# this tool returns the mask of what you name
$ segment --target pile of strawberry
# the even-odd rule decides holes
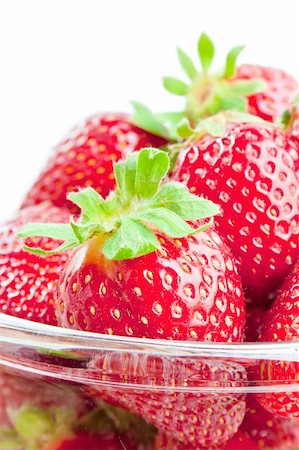
[[[190,83],[169,77],[164,78],[164,87],[172,93],[187,98],[183,112],[157,113],[134,101],[135,115],[115,113],[94,115],[76,127],[64,141],[56,147],[44,170],[27,195],[18,216],[0,228],[0,312],[50,325],[118,336],[204,342],[262,342],[299,341],[299,143],[298,110],[295,99],[298,83],[282,70],[252,65],[237,66],[237,58],[244,47],[234,47],[227,56],[224,70],[210,74],[215,47],[207,35],[202,34],[198,43],[200,70],[183,50],[178,49],[179,61]],[[230,361],[184,358],[171,359],[124,353],[99,352],[85,368],[102,381],[112,374],[119,387],[113,389],[97,384],[65,395],[85,405],[81,414],[79,408],[68,429],[80,431],[46,433],[48,420],[57,420],[60,405],[41,401],[40,387],[36,387],[36,404],[29,407],[25,401],[5,398],[4,389],[0,391],[0,448],[68,449],[139,449],[146,445],[122,430],[97,426],[87,433],[77,426],[87,414],[95,423],[94,404],[105,401],[134,413],[144,421],[134,427],[156,426],[156,438],[147,445],[147,449],[294,450],[299,446],[299,387],[290,393],[287,386],[299,380],[299,361],[262,361],[247,367]],[[285,384],[287,389],[271,390],[246,396],[239,388],[249,379],[261,385]],[[28,444],[28,429],[34,419],[47,438]],[[212,381],[218,386],[232,388],[227,392],[206,394],[195,388]],[[133,389],[134,382],[151,388]],[[174,390],[176,386],[188,386],[189,390]],[[85,395],[93,405],[87,408]]]

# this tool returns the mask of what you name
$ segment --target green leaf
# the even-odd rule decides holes
[[[3,450],[22,450],[24,447],[24,443],[18,435],[16,431],[14,429],[10,428],[0,428],[0,449]]]
[[[183,69],[187,75],[190,79],[190,80],[194,80],[198,74],[195,66],[192,60],[181,48],[177,48],[178,56],[180,64]]]
[[[234,76],[235,75],[236,67],[236,63],[240,53],[242,52],[245,47],[246,46],[238,46],[233,48],[232,48],[228,54],[226,59],[226,63],[224,73],[224,77],[226,78],[230,78]]]
[[[113,225],[109,228],[105,226],[105,222],[103,222],[103,224],[95,222],[84,223],[71,221],[70,225],[71,225],[73,231],[79,243],[83,243],[90,238],[96,234],[99,233],[101,234],[109,232],[113,229]]]
[[[152,208],[137,215],[136,218],[141,221],[153,225],[167,235],[171,237],[180,238],[188,235],[193,234],[194,230],[188,223],[177,214],[171,210],[161,207],[159,208]]]
[[[124,162],[120,161],[114,165],[114,171],[117,182],[117,186],[118,192],[122,199],[123,203],[127,204],[131,202],[135,194],[135,184],[137,169],[137,164],[139,156],[139,153],[135,152],[130,155],[127,158]]]
[[[198,52],[202,67],[204,73],[208,72],[211,65],[214,57],[215,49],[214,45],[211,39],[204,33],[202,33],[198,42]]]
[[[18,233],[18,236],[24,238],[36,236],[34,237],[48,237],[54,239],[66,241],[74,238],[74,235],[70,226],[70,224],[52,223],[28,223],[21,228]]]
[[[240,96],[246,96],[261,92],[267,90],[267,83],[260,79],[252,79],[250,80],[239,80],[237,81],[224,83],[221,87],[221,92],[223,95]]]
[[[23,238],[32,237],[47,237],[52,239],[65,241],[61,245],[51,251],[47,251],[40,248],[31,247],[24,245],[23,248],[27,251],[39,255],[51,255],[65,251],[75,247],[80,243],[73,231],[71,224],[45,223],[30,223],[20,228],[22,229],[18,232],[18,236]]]
[[[132,100],[132,104],[135,110],[135,112],[131,119],[134,124],[139,127],[155,135],[168,138],[167,130],[163,124],[160,120],[158,115],[154,114],[148,107],[139,102],[133,101]]]
[[[55,433],[54,422],[49,411],[38,408],[32,407],[27,407],[23,410],[11,414],[13,421],[15,430],[17,431],[18,435],[28,442],[34,442],[41,438],[41,437],[50,436]]]
[[[214,203],[213,202],[197,196],[190,193],[186,186],[181,183],[175,182],[169,182],[161,187],[159,191],[151,200],[149,204],[150,208],[156,208],[160,207],[165,208],[174,212],[185,220],[194,220],[207,218],[219,214],[219,206]]]
[[[180,121],[181,120],[185,117],[185,113],[183,112],[166,112],[164,113],[158,113],[157,116],[163,123],[166,129],[167,129],[167,133],[169,140],[171,140],[175,141],[179,140],[179,137],[177,133],[177,126]]]
[[[177,128],[177,133],[181,138],[186,139],[192,135],[194,134],[194,130],[191,127],[188,119],[186,118],[184,118],[178,123]]]
[[[215,137],[221,137],[225,135],[226,129],[226,118],[224,114],[219,114],[212,117],[206,119],[199,122],[195,129],[196,132],[200,132],[204,131]]]
[[[148,198],[154,195],[157,191],[162,180],[166,175],[169,169],[170,161],[167,153],[163,151],[153,148],[145,148],[138,153],[137,171],[136,174],[135,187],[135,191],[136,195],[140,198]]]
[[[163,80],[163,84],[165,89],[169,92],[173,94],[181,96],[185,96],[187,94],[188,90],[188,85],[182,81],[172,77],[164,77]]]
[[[143,225],[128,217],[124,217],[121,221],[119,229],[109,238],[106,241],[103,248],[103,252],[106,258],[110,260],[124,260],[139,257],[155,251],[159,246],[159,242],[155,235]]]
[[[221,104],[220,109],[224,111],[231,110],[245,113],[247,109],[248,102],[246,98],[240,96],[234,95],[236,96],[230,95],[232,96],[223,96],[218,99],[220,106]]]
[[[67,199],[71,201],[78,206],[81,210],[82,220],[86,222],[91,221],[102,220],[106,213],[105,205],[105,201],[101,195],[97,191],[91,187],[87,187],[80,190],[76,192],[72,192],[67,195]]]

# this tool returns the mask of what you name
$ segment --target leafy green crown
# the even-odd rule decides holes
[[[198,232],[210,224],[213,216],[219,213],[219,207],[210,201],[191,194],[185,185],[173,181],[162,183],[168,173],[170,162],[168,154],[164,151],[153,148],[145,148],[138,152],[133,153],[124,161],[120,161],[114,165],[114,173],[117,184],[116,190],[106,199],[90,187],[68,194],[68,198],[82,210],[79,220],[72,218],[69,224],[31,223],[26,225],[20,230],[19,235],[24,238],[40,236],[61,240],[62,244],[52,251],[45,251],[39,248],[23,247],[30,252],[43,255],[65,251],[78,246],[96,235],[102,236],[104,244],[101,250],[106,258],[112,260],[122,260],[135,258],[152,252],[159,248],[159,241],[154,233],[158,231],[176,239]],[[194,221],[208,218],[209,222],[197,228],[192,227],[187,221]]]
[[[211,39],[204,32],[199,39],[197,49],[202,70],[197,69],[193,61],[182,49],[178,47],[178,56],[180,64],[190,81],[188,83],[172,77],[164,77],[163,82],[165,89],[173,94],[186,97],[185,111],[156,114],[139,102],[132,102],[135,112],[132,119],[135,124],[148,131],[175,141],[180,138],[177,133],[177,126],[182,119],[187,119],[193,126],[201,119],[214,115],[222,111],[235,111],[243,113],[247,112],[248,101],[247,96],[266,90],[267,86],[264,80],[258,79],[243,80],[235,78],[237,60],[244,46],[237,46],[230,50],[226,57],[224,69],[214,74],[209,73],[214,58],[215,48]]]

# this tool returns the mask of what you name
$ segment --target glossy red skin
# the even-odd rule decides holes
[[[165,140],[138,128],[130,122],[129,116],[122,114],[114,114],[109,113],[93,115],[75,127],[62,143],[57,145],[51,157],[43,171],[29,192],[23,203],[22,207],[40,203],[44,201],[51,201],[55,206],[68,208],[74,213],[78,212],[77,208],[70,202],[66,198],[67,193],[74,191],[79,187],[92,186],[105,198],[115,186],[115,181],[113,173],[113,163],[131,153],[144,147],[159,147],[165,144]]]
[[[98,434],[93,434],[79,433],[73,436],[63,439],[59,442],[53,443],[49,446],[43,450],[137,450],[137,446],[124,434],[111,432],[106,434],[96,433]]]
[[[50,325],[58,325],[54,305],[56,300],[57,288],[59,276],[67,260],[67,254],[63,253],[51,256],[42,257],[29,253],[22,248],[23,241],[16,236],[21,227],[29,222],[42,222],[67,223],[69,219],[69,212],[48,204],[44,204],[24,209],[15,220],[9,222],[0,227],[0,312],[26,319]],[[32,238],[25,241],[28,246],[34,246],[49,250],[58,246],[59,242],[44,238]]]
[[[240,429],[245,432],[255,440],[258,445],[258,448],[264,450],[296,450],[299,445],[299,420],[294,420],[276,417],[264,409],[255,399],[253,395],[248,395],[247,398],[246,415]]]
[[[102,398],[119,406],[124,407],[138,415],[166,434],[171,435],[174,439],[191,448],[209,447],[213,444],[220,447],[236,433],[243,420],[245,412],[245,395],[232,392],[234,386],[242,386],[246,381],[246,370],[237,363],[205,359],[159,357],[143,354],[113,353],[103,352],[102,356],[98,355],[89,365],[90,374],[96,379],[104,380],[106,384],[89,385],[86,389],[89,395]],[[233,387],[229,393],[213,392],[214,386]],[[194,388],[212,387],[212,392],[204,393]],[[174,390],[174,386],[182,386],[182,382],[189,389],[185,391]],[[146,389],[141,387],[137,389],[137,385],[150,387]],[[117,385],[109,384],[109,382],[120,383]]]
[[[298,90],[298,83],[293,77],[282,70],[263,66],[245,64],[238,67],[235,78],[240,79],[249,79],[258,78],[264,80],[267,84],[267,89],[263,92],[252,95],[248,97],[249,107],[249,112],[262,118],[268,121],[275,122],[280,119],[282,114],[285,110],[289,109],[291,101],[294,99]]]
[[[221,206],[222,214],[214,218],[220,234],[228,240],[228,244],[234,254],[246,296],[252,304],[265,304],[271,302],[274,293],[296,262],[298,251],[299,227],[299,173],[298,140],[273,127],[257,124],[228,124],[224,138],[217,138],[207,135],[197,142],[187,147],[179,156],[173,178],[184,183],[195,193],[210,199]]]
[[[245,342],[257,342],[262,329],[267,311],[265,308],[250,306],[246,307],[246,313],[245,336]]]
[[[293,270],[282,285],[280,293],[274,302],[266,317],[264,326],[259,341],[276,342],[294,341],[299,343],[299,260]],[[299,389],[298,392],[257,394],[257,397],[260,403],[270,412],[278,416],[299,418]],[[258,380],[267,381],[274,381],[285,383],[298,383],[299,375],[299,362],[265,361],[257,369],[256,375]]]
[[[188,340],[227,341],[240,342],[243,338],[245,317],[244,300],[239,277],[229,250],[215,231],[210,228],[193,236],[180,239],[172,239],[165,236],[159,236],[161,246],[158,250],[142,257],[124,261],[106,261],[102,255],[100,238],[95,237],[74,251],[61,277],[57,310],[59,324],[64,327],[109,334],[140,337]]]
[[[252,439],[245,433],[239,430],[231,439],[229,439],[225,445],[220,447],[218,446],[210,446],[209,449],[212,450],[260,450],[256,442]],[[162,434],[163,433],[158,433],[156,438],[154,450],[190,450],[190,446],[175,442],[172,438]],[[202,449],[205,447],[197,447]]]
[[[75,415],[75,419],[77,419],[92,409],[93,404],[78,388],[64,385],[62,386],[55,384],[16,376],[9,373],[0,372],[0,429],[3,427],[11,427],[11,423],[8,412],[12,410],[17,411],[27,406],[32,406],[46,410],[53,407],[58,408],[68,409],[71,413]]]

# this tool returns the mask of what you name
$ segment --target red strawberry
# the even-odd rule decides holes
[[[49,446],[46,447],[42,450],[137,450],[137,446],[132,443],[125,434],[116,433],[112,431],[108,433],[99,433],[95,434],[79,433],[69,437],[63,438],[59,441],[53,443]]]
[[[248,395],[246,413],[244,420],[241,426],[241,430],[249,434],[257,443],[259,448],[264,450],[268,449],[275,450],[295,450],[299,445],[299,420],[282,419],[274,416],[259,405],[252,395]]]
[[[55,438],[69,433],[77,422],[79,418],[85,414],[93,407],[93,403],[84,396],[78,389],[65,385],[61,386],[35,380],[31,380],[6,373],[0,371],[0,448],[7,448],[4,444],[9,437],[10,441],[16,445],[8,448],[33,448],[41,449],[43,445]]]
[[[243,337],[245,312],[241,286],[230,252],[214,229],[206,222],[195,231],[185,220],[191,220],[195,228],[196,219],[203,219],[218,212],[218,208],[210,202],[191,195],[183,185],[171,182],[160,186],[161,181],[169,169],[169,159],[166,153],[155,149],[144,149],[140,152],[132,154],[126,162],[116,164],[115,171],[119,189],[105,201],[91,188],[68,195],[83,210],[80,219],[65,227],[66,247],[81,245],[73,253],[61,277],[58,314],[61,326],[118,335],[169,339],[219,341],[241,341]],[[182,394],[180,400],[175,392],[165,392],[149,394],[143,391],[121,393],[115,388],[112,393],[108,388],[107,398],[119,402],[166,432],[173,432],[180,440],[194,443],[226,440],[236,431],[242,420],[244,411],[244,394],[218,395]],[[190,382],[196,381],[196,385],[212,380],[225,385],[244,380],[245,370],[239,367],[240,375],[232,365],[208,361],[205,365],[194,361],[187,369],[178,367],[178,373],[174,373],[168,388],[181,381],[184,374],[193,373]],[[29,224],[21,232],[22,236],[47,233],[56,238],[55,225],[51,235],[50,226],[41,224],[39,230]],[[101,369],[110,365],[99,356],[90,366],[101,377]],[[126,380],[137,377],[135,364],[130,371],[126,365]],[[117,365],[127,360],[120,355],[116,360]],[[207,414],[205,424],[196,418]],[[159,241],[153,232],[158,232]],[[152,361],[155,370],[156,362]]]
[[[262,342],[277,342],[294,341],[299,343],[299,260],[295,266],[293,271],[285,281],[278,296],[275,300],[271,308],[266,316],[264,325],[259,340]],[[284,361],[280,360],[274,361],[266,361],[262,362],[257,371],[257,379],[264,381],[271,382],[276,381],[277,383],[294,384],[294,392],[289,392],[267,393],[257,395],[259,402],[269,411],[275,415],[285,417],[295,417],[299,418],[299,390],[295,383],[298,383],[299,365],[298,359],[294,354],[294,361]]]
[[[213,42],[204,32],[198,42],[198,54],[201,65],[200,71],[186,53],[178,48],[179,62],[190,80],[189,84],[172,77],[164,78],[164,87],[173,94],[186,97],[186,105],[183,115],[192,122],[204,117],[212,115],[225,110],[235,110],[241,112],[249,112],[269,121],[275,122],[279,120],[283,112],[288,108],[298,89],[298,83],[292,76],[279,69],[253,65],[243,65],[236,67],[237,59],[244,46],[233,48],[227,56],[224,70],[214,74],[208,73],[214,58],[215,49]]]
[[[59,275],[67,259],[67,255],[63,253],[42,258],[37,255],[30,254],[22,248],[22,241],[15,235],[20,228],[29,221],[36,222],[40,221],[65,222],[69,221],[69,212],[46,204],[28,208],[23,210],[17,218],[0,227],[0,312],[35,321],[57,326],[54,304],[56,299],[57,284]],[[51,239],[45,238],[34,238],[25,243],[30,246],[36,245],[46,250],[50,250],[59,244]]]
[[[220,447],[218,446],[214,447],[214,446],[209,447],[210,450],[260,450],[256,442],[252,439],[245,433],[239,430],[231,439],[229,439],[225,445]],[[154,450],[190,450],[190,446],[178,443],[174,441],[171,437],[158,433],[156,437]]]
[[[275,122],[279,120],[284,111],[288,109],[290,104],[298,90],[298,83],[291,75],[282,70],[276,68],[266,67],[256,65],[244,64],[237,68],[236,73],[234,78],[240,80],[260,79],[265,81],[267,87],[264,91],[248,96],[248,112],[256,115],[268,121]]]
[[[220,204],[223,213],[215,219],[217,230],[226,238],[236,259],[246,295],[254,304],[267,303],[267,298],[272,299],[275,291],[290,271],[297,258],[299,230],[299,171],[299,142],[276,127],[261,123],[241,123],[248,119],[239,114],[230,114],[231,123],[226,123],[222,116],[211,118],[201,125],[201,133],[190,138],[189,143],[179,156],[173,178],[186,184],[190,190]],[[214,131],[219,138],[204,130],[205,125],[211,133],[213,125],[221,128]]]
[[[245,397],[242,393],[238,394],[233,392],[233,387],[242,385],[246,379],[246,370],[239,364],[201,358],[158,357],[145,354],[140,356],[127,353],[115,353],[103,352],[102,356],[98,355],[89,365],[90,373],[96,378],[105,381],[106,386],[100,384],[86,387],[88,394],[116,403],[139,415],[165,433],[172,435],[174,439],[191,448],[209,447],[213,444],[220,446],[236,433],[243,420],[245,409]],[[228,393],[212,392],[215,386],[225,388],[232,388]],[[203,393],[202,387],[210,388],[209,393]]]
[[[77,212],[77,208],[65,198],[67,193],[74,190],[78,187],[93,186],[102,196],[106,197],[115,185],[113,173],[113,163],[140,148],[150,146],[161,146],[167,142],[163,139],[150,134],[133,125],[128,116],[124,114],[111,114],[94,115],[73,129],[67,138],[55,148],[54,152],[40,176],[24,200],[23,207],[40,203],[44,201],[50,201],[58,207],[70,208],[72,212]]]

